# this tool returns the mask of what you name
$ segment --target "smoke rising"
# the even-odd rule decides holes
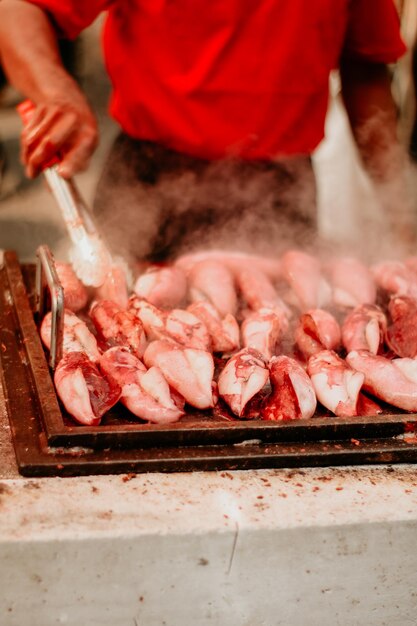
[[[310,249],[316,240],[317,228],[316,191],[314,174],[309,158],[295,158],[284,162],[268,163],[247,163],[230,159],[211,163],[194,160],[161,170],[160,164],[155,164],[155,176],[152,181],[147,167],[147,179],[133,180],[132,171],[116,177],[112,171],[110,186],[103,178],[104,189],[99,190],[96,204],[102,226],[111,246],[119,253],[124,249],[130,258],[165,260],[191,250],[217,248],[275,255],[290,247],[299,246]]]
[[[330,247],[343,253],[353,254],[369,262],[390,258],[401,258],[413,251],[416,238],[416,202],[412,192],[412,182],[413,172],[405,148],[395,140],[395,128],[387,122],[387,113],[375,112],[372,118],[362,126],[358,139],[364,145],[377,144],[377,158],[368,155],[367,164],[369,171],[365,170],[348,124],[347,116],[339,98],[335,98],[330,110],[326,128],[328,137],[316,153],[314,163],[317,173],[319,200],[321,211],[321,229]]]
[[[344,117],[341,132],[337,133],[325,162],[320,165],[318,179],[332,187],[330,224],[344,223],[345,212],[355,220],[355,229],[341,228],[335,237],[333,231],[318,233],[316,187],[314,174],[309,158],[296,158],[270,163],[246,163],[232,158],[210,163],[165,150],[147,142],[136,143],[123,136],[117,140],[106,165],[99,185],[95,206],[108,241],[117,254],[124,253],[130,261],[138,259],[157,261],[169,260],[182,253],[202,249],[220,248],[276,256],[289,248],[298,247],[310,252],[320,251],[325,255],[338,253],[354,255],[370,263],[384,258],[403,257],[412,249],[416,228],[415,210],[407,184],[408,163],[403,147],[395,144],[383,114],[379,113],[362,129],[362,143],[368,143],[371,136],[377,136],[382,148],[377,170],[372,172],[376,185],[360,166],[357,152],[347,129],[346,115],[342,113]],[[349,179],[346,175],[350,162],[354,163]]]

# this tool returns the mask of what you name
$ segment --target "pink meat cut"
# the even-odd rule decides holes
[[[96,425],[100,423],[102,416],[120,399],[121,388],[114,380],[103,375],[94,363],[82,352],[72,352],[65,355],[60,361],[56,369],[54,377],[55,386],[59,397],[70,415],[79,423],[87,425]]]

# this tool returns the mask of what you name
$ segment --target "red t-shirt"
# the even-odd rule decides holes
[[[330,69],[337,67],[342,54],[374,62],[394,62],[406,49],[400,37],[398,16],[391,0],[29,0],[48,11],[63,37],[75,38],[103,9],[108,11],[104,32],[105,61],[113,86],[110,111],[126,133],[135,138],[154,140],[170,148],[203,158],[219,158],[230,155],[256,159],[269,159],[276,156],[311,153],[323,137],[328,98],[328,81]]]

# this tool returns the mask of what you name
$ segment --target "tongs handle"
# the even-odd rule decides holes
[[[68,234],[73,244],[72,257],[72,264],[75,271],[84,284],[99,287],[105,282],[109,275],[113,262],[111,253],[97,229],[92,216],[73,180],[67,180],[61,177],[58,170],[59,155],[56,155],[53,159],[44,165],[43,172],[49,187],[56,201],[67,229]],[[24,124],[28,123],[34,109],[32,102],[25,100],[17,108]]]
[[[67,180],[62,178],[56,169],[56,164],[45,169],[43,173],[47,181],[48,185],[60,208],[63,219],[70,229],[69,233],[75,244],[80,239],[74,239],[74,231],[80,231],[84,227],[88,234],[95,234],[96,230],[93,224],[88,210],[73,180]]]

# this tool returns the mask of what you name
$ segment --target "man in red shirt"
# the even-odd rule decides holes
[[[36,176],[46,161],[59,152],[61,174],[66,178],[86,167],[97,143],[97,126],[91,109],[75,82],[63,69],[58,53],[57,37],[74,38],[103,11],[107,11],[103,42],[106,65],[113,85],[110,111],[123,130],[113,149],[99,185],[96,204],[107,232],[112,234],[115,246],[127,245],[134,255],[163,258],[189,242],[208,243],[214,235],[216,245],[243,237],[255,243],[271,243],[288,236],[300,243],[298,225],[311,236],[315,226],[314,179],[309,157],[323,137],[328,98],[329,72],[340,67],[344,99],[352,128],[368,169],[375,179],[397,178],[398,166],[387,158],[388,149],[396,144],[396,116],[386,65],[401,56],[405,49],[399,34],[398,19],[392,0],[212,0],[22,0],[0,0],[0,59],[12,84],[36,104],[36,112],[22,136],[22,157],[28,176]],[[392,215],[392,226],[401,228],[399,215]]]

